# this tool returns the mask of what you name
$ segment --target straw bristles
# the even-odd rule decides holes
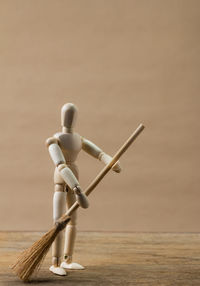
[[[60,230],[60,226],[56,225],[44,235],[29,248],[22,252],[21,254],[18,258],[16,262],[12,267],[13,270],[16,275],[25,282],[27,282],[35,270],[38,269],[41,263],[45,257],[48,251]]]

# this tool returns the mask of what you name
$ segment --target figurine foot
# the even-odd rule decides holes
[[[83,266],[77,263],[72,262],[74,263],[69,263],[69,264],[65,262],[62,262],[61,265],[62,268],[74,270],[82,270],[85,268]]]
[[[53,273],[57,275],[64,276],[68,275],[67,274],[66,271],[61,267],[56,267],[53,265],[48,269]]]

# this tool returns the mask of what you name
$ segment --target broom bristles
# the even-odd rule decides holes
[[[39,267],[46,255],[57,235],[60,231],[61,229],[56,225],[51,229],[30,247],[21,253],[16,262],[12,267],[13,270],[16,275],[25,282],[27,282],[35,270],[39,268]]]
[[[53,228],[52,228],[37,241],[30,247],[21,253],[16,262],[12,267],[13,271],[19,278],[25,282],[29,281],[30,276],[31,276],[36,269],[38,269],[52,244],[59,232],[63,230],[71,219],[68,215],[64,214],[55,224]]]

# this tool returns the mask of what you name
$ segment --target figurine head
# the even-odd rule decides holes
[[[78,110],[76,106],[72,103],[68,103],[64,105],[63,106],[61,110],[61,123],[62,127],[66,128],[66,129],[69,133],[74,127],[76,120],[77,116],[77,112]]]

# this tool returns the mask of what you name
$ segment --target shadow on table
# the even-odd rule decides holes
[[[33,285],[40,285],[44,286],[49,285],[65,285],[69,286],[74,285],[88,286],[115,285],[133,285],[131,282],[131,277],[133,273],[133,265],[116,265],[100,266],[92,266],[88,267],[84,270],[80,271],[68,271],[68,276],[60,276],[54,275],[47,270],[41,269],[37,275],[32,277],[31,282],[25,283],[20,280],[12,273],[10,275],[6,274],[6,275],[2,274],[0,282],[1,281],[5,283],[1,285],[9,286],[28,285],[32,286]]]
[[[187,265],[179,264],[181,265],[161,264],[142,264],[138,265],[128,264],[125,265],[119,264],[110,265],[88,266],[85,270],[79,271],[69,271],[67,276],[57,276],[52,274],[46,269],[42,268],[37,275],[37,277],[33,277],[31,281],[25,284],[14,276],[14,274],[6,275],[2,275],[0,281],[5,283],[1,284],[3,286],[34,285],[55,285],[78,286],[76,285],[87,286],[108,286],[112,285],[129,286],[147,286],[172,286],[200,286],[200,265]]]

